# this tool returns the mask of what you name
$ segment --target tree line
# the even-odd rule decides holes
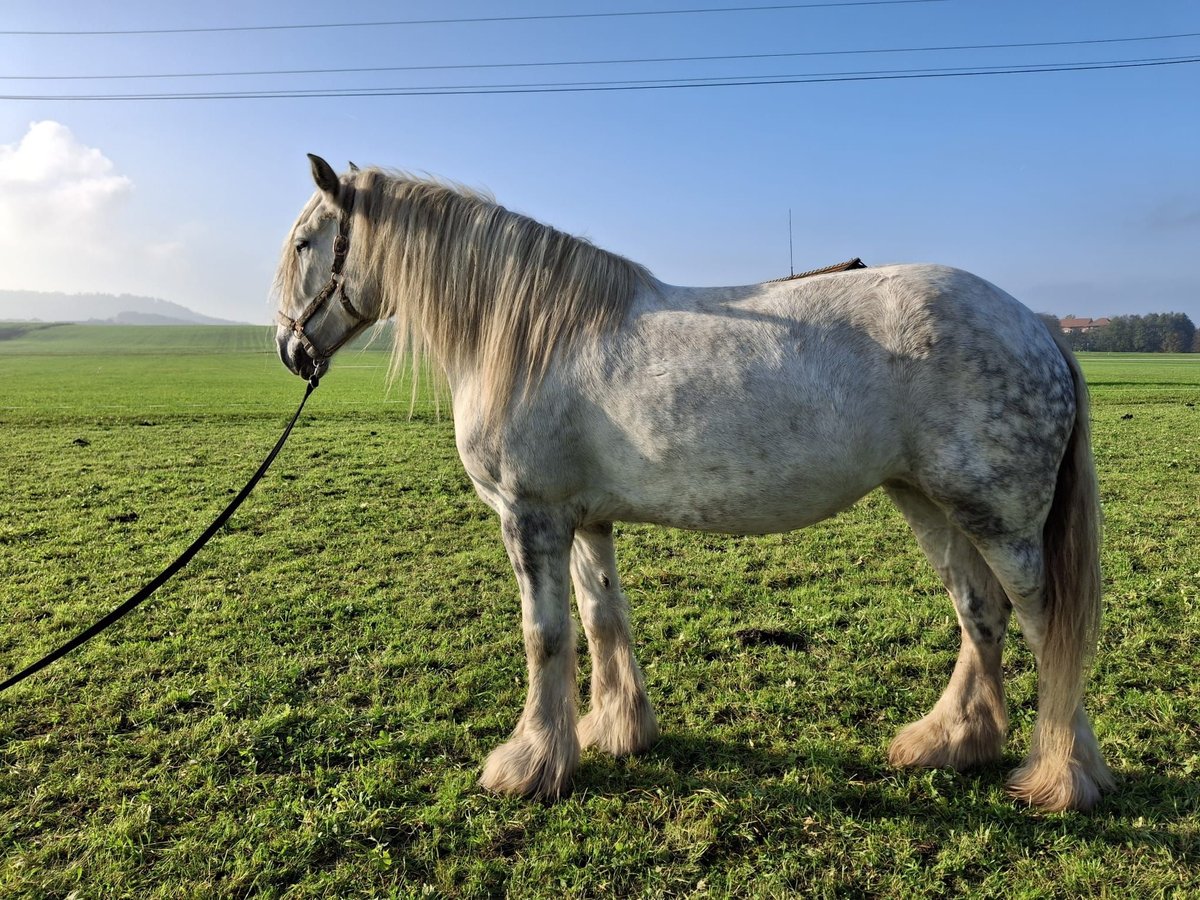
[[[1200,334],[1189,317],[1182,313],[1155,313],[1144,315],[1126,315],[1114,317],[1105,325],[1082,332],[1074,332],[1063,335],[1074,350],[1151,353],[1158,352],[1174,353],[1187,352],[1200,352]]]

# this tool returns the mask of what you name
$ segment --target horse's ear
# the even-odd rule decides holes
[[[356,173],[360,171],[359,167],[350,160],[348,164],[349,166],[349,172]]]
[[[311,164],[312,176],[317,187],[335,204],[338,200],[340,189],[340,181],[331,166],[322,158],[313,154],[307,154]]]

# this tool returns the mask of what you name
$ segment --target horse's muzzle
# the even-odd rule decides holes
[[[280,326],[277,330],[276,341],[280,359],[291,372],[310,382],[320,379],[329,368],[329,358],[314,359],[307,351],[300,340],[290,329]]]

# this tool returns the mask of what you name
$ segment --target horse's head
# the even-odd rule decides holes
[[[313,177],[318,189],[291,229],[277,273],[276,288],[279,297],[277,342],[280,358],[293,373],[313,382],[328,370],[332,354],[377,318],[378,300],[359,295],[355,285],[363,283],[346,264],[353,238],[351,231],[356,194],[352,175],[341,180],[326,161],[309,153]]]

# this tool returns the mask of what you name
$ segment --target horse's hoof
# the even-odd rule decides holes
[[[593,747],[617,757],[641,753],[650,748],[660,735],[656,718],[648,700],[643,694],[630,704],[607,705],[600,709],[594,709],[579,720],[577,730],[580,745],[585,748]]]
[[[570,793],[571,778],[578,765],[579,747],[573,731],[568,741],[555,741],[547,737],[540,740],[530,737],[528,732],[522,732],[492,751],[484,766],[480,781],[483,788],[495,794],[553,800]]]
[[[950,768],[961,771],[998,761],[1001,755],[1005,734],[990,718],[981,717],[969,724],[959,721],[948,726],[943,720],[929,715],[901,729],[889,747],[888,757],[891,764],[899,768]]]
[[[1114,787],[1114,778],[1099,756],[1089,760],[1071,759],[1065,763],[1032,756],[1008,776],[1007,791],[1014,797],[1040,809],[1050,812],[1069,810],[1085,811],[1091,809],[1101,798],[1102,793]]]

